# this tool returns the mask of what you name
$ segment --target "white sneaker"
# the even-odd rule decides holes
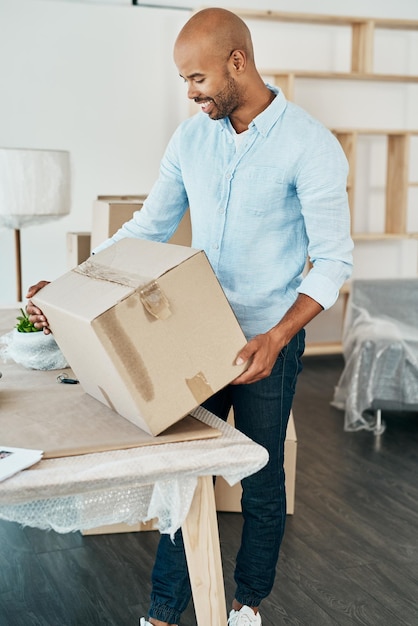
[[[255,614],[251,608],[245,605],[238,611],[231,610],[228,621],[228,626],[261,626],[262,624],[261,617],[259,613]]]
[[[140,620],[140,622],[139,626],[152,626],[146,619],[142,617]]]

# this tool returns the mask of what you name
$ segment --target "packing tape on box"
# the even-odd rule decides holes
[[[89,259],[73,270],[76,272],[94,279],[112,282],[135,289],[142,287],[139,293],[141,302],[147,311],[154,317],[160,320],[164,320],[171,316],[171,311],[169,302],[167,298],[156,281],[149,282],[149,277],[144,277],[138,274],[125,272],[121,278],[120,271],[115,271],[111,267],[100,264],[91,259]]]
[[[140,291],[140,298],[146,310],[157,319],[164,320],[171,316],[171,311],[168,299],[163,292],[157,282],[154,281]]]
[[[130,273],[125,270],[122,277],[120,271],[121,270],[115,270],[111,267],[98,263],[90,258],[73,270],[73,271],[91,278],[115,283],[135,289],[139,287],[143,288],[148,283],[153,279],[149,277],[145,277],[135,273]]]
[[[128,329],[124,328],[114,308],[107,311],[105,315],[101,315],[95,320],[95,324],[103,331],[103,342],[111,348],[116,366],[125,378],[126,382],[141,395],[146,402],[152,401],[155,396],[155,392],[153,383],[146,366],[139,352],[132,344]],[[109,406],[113,406],[110,398],[101,390]]]
[[[214,394],[214,392],[208,382],[203,372],[200,372],[190,379],[186,378],[186,383],[198,404],[203,403],[206,399]]]

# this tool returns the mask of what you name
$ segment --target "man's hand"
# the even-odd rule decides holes
[[[42,311],[37,307],[33,303],[30,299],[29,300],[26,306],[26,311],[29,317],[29,320],[33,323],[35,327],[39,329],[43,329],[44,334],[50,334],[51,332],[48,326],[48,322]],[[31,298],[39,291],[49,283],[49,281],[40,281],[35,285],[29,287],[26,298]]]
[[[244,348],[240,351],[235,362],[238,366],[249,360],[250,364],[246,371],[236,378],[231,384],[247,384],[255,382],[269,376],[280,352],[284,344],[278,343],[273,337],[271,332],[258,335],[249,341]]]
[[[247,343],[237,356],[236,365],[242,365],[246,360],[250,362],[248,369],[234,380],[231,384],[247,384],[255,382],[269,376],[281,350],[289,343],[292,337],[323,310],[321,305],[310,297],[304,294],[299,294],[296,300],[278,324],[265,333],[256,336]]]

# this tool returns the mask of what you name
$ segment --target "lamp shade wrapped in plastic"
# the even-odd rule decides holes
[[[69,213],[70,209],[70,156],[68,151],[54,150],[0,148],[0,227],[19,229],[26,225],[37,224],[59,218]]]

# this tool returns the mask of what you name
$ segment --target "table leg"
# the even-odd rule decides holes
[[[196,489],[188,515],[182,528],[186,555],[191,583],[194,604],[198,626],[225,626],[227,622],[225,596],[220,547],[213,484],[212,476],[199,477]]]

